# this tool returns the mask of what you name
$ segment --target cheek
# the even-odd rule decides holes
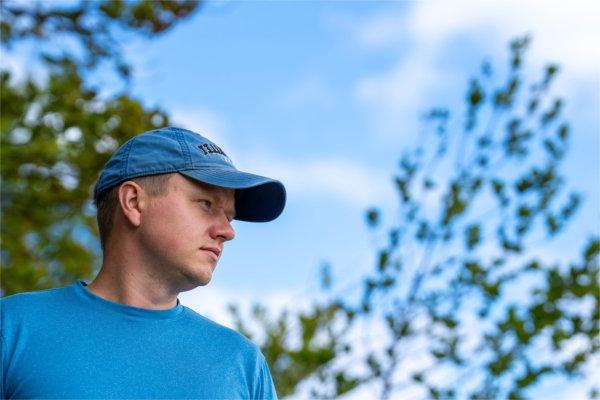
[[[149,218],[145,236],[149,245],[166,250],[188,251],[192,251],[201,245],[201,238],[202,234],[201,223],[196,215],[192,212],[184,207],[171,207],[157,207],[156,212]]]

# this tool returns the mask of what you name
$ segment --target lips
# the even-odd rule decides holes
[[[219,248],[215,247],[204,247],[200,249],[203,250],[213,255],[214,260],[218,260],[219,257],[221,253],[221,251]]]

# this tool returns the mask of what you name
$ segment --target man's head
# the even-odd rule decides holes
[[[94,198],[98,211],[98,222],[103,250],[107,250],[112,240],[120,240],[124,234],[135,243],[142,257],[147,257],[147,264],[167,266],[167,272],[174,279],[186,278],[190,286],[207,283],[223,248],[224,242],[234,238],[231,219],[260,222],[273,220],[282,212],[285,202],[285,189],[280,182],[265,177],[238,171],[220,148],[196,133],[176,128],[164,128],[136,136],[118,149],[102,171],[94,192]],[[110,237],[116,230],[118,238]]]

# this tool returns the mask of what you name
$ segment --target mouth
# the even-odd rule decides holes
[[[201,248],[201,250],[206,252],[207,253],[216,261],[219,259],[221,252],[221,250],[215,247],[205,247]]]

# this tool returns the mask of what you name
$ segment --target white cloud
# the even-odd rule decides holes
[[[599,15],[600,3],[592,1],[483,1],[423,1],[414,3],[397,11],[389,10],[373,16],[353,28],[356,42],[365,48],[377,51],[403,43],[406,51],[396,63],[387,70],[368,75],[357,82],[355,93],[359,101],[372,107],[384,133],[396,132],[398,126],[406,126],[406,122],[401,116],[415,116],[433,102],[432,97],[442,100],[434,102],[444,104],[450,99],[460,99],[463,93],[455,93],[457,87],[463,87],[468,75],[457,76],[456,72],[448,69],[444,60],[449,56],[449,49],[461,50],[456,44],[479,47],[485,51],[475,62],[485,56],[506,53],[508,40],[529,32],[533,35],[531,50],[527,55],[532,69],[538,71],[547,62],[559,62],[564,68],[562,89],[580,88],[583,80],[598,79],[600,67],[600,53],[594,44],[600,42]],[[456,87],[452,92],[452,82]]]
[[[243,164],[248,166],[254,172],[267,175],[285,182],[287,190],[296,197],[306,197],[329,196],[341,202],[351,206],[365,207],[377,203],[385,202],[385,199],[395,200],[392,183],[387,172],[380,172],[355,162],[342,158],[315,159],[306,161],[289,161],[269,155],[254,155],[243,160]]]
[[[503,46],[506,39],[524,32],[532,32],[534,39],[531,55],[533,61],[539,63],[554,60],[560,61],[576,75],[597,75],[600,67],[600,52],[592,44],[600,41],[599,17],[600,5],[597,1],[542,1],[538,0],[520,1],[495,1],[477,2],[473,1],[447,2],[420,2],[415,9],[413,32],[424,40],[441,42],[460,34],[476,35],[481,34],[482,43],[486,43],[492,38],[492,44]]]
[[[431,46],[423,45],[419,50],[402,62],[397,64],[389,70],[384,72],[367,76],[358,82],[355,91],[356,98],[361,102],[372,106],[376,113],[381,119],[378,131],[397,134],[397,126],[406,126],[406,115],[415,119],[429,101],[433,88],[439,88],[448,78],[447,74],[437,69],[432,61],[433,55]]]
[[[525,1],[485,1],[462,0],[453,2],[441,1],[425,1],[415,2],[406,15],[385,13],[375,16],[359,27],[356,33],[359,43],[371,47],[383,46],[397,41],[399,37],[407,35],[415,40],[415,50],[420,52],[421,45],[430,44],[437,47],[439,51],[443,50],[446,44],[460,35],[476,38],[483,44],[493,46],[498,44],[504,48],[506,39],[527,32],[533,32],[535,40],[535,57],[542,61],[550,59],[564,60],[566,64],[580,72],[597,74],[600,63],[600,51],[594,50],[593,43],[600,41],[599,17],[600,3],[590,0],[580,0],[571,2],[531,0]]]

